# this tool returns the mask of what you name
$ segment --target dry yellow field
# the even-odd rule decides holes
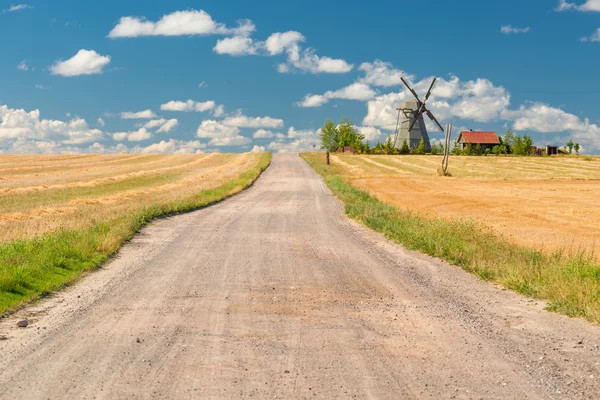
[[[593,252],[597,259],[600,255],[600,158],[568,157],[553,158],[479,157],[459,157],[451,156],[449,170],[453,177],[441,177],[436,172],[441,163],[441,156],[396,156],[332,155],[332,164],[343,167],[344,178],[354,186],[375,195],[381,200],[397,206],[433,216],[455,219],[471,219],[484,224],[516,243],[537,249]]]
[[[261,158],[260,154],[242,154],[158,155],[0,155],[0,243],[18,239],[31,238],[62,229],[87,229],[102,221],[108,221],[133,212],[146,205],[161,204],[183,200],[204,189],[215,188],[257,166]]]

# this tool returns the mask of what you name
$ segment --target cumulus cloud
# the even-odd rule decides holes
[[[277,32],[272,34],[264,41],[255,41],[247,35],[239,34],[218,41],[213,50],[219,54],[227,54],[235,56],[252,55],[264,55],[273,56],[286,53],[287,57],[287,61],[278,65],[278,71],[284,73],[291,72],[295,70],[299,70],[316,74],[323,73],[345,73],[351,71],[354,66],[341,59],[336,59],[329,57],[322,57],[317,55],[315,50],[310,48],[302,49],[300,44],[307,39],[299,32],[295,31],[289,31],[285,32]]]
[[[97,125],[101,126],[99,127],[103,127],[105,126],[105,122],[103,118],[99,117],[97,121]]]
[[[365,76],[359,80],[367,85],[386,87],[402,85],[401,77],[404,77],[409,80],[413,78],[412,76],[400,70],[393,68],[391,63],[376,60],[372,63],[366,62],[359,65],[359,70],[364,72]]]
[[[137,112],[122,112],[120,115],[121,119],[149,119],[156,118],[156,115],[149,109]]]
[[[157,133],[168,133],[178,125],[178,119],[172,119],[168,120],[164,119],[156,119],[147,122],[143,126],[144,128],[149,129],[154,129],[158,128]]]
[[[241,36],[234,36],[218,40],[213,50],[218,54],[226,54],[234,56],[253,55],[257,53],[260,48],[260,44],[255,44],[252,38]]]
[[[300,102],[297,104],[301,107],[318,107],[326,103],[332,99],[365,100],[373,99],[377,93],[366,84],[361,82],[357,82],[338,90],[325,92],[323,95],[317,95],[309,94]]]
[[[226,118],[222,121],[223,125],[234,127],[245,128],[280,128],[284,126],[284,122],[282,119],[278,119],[266,116],[264,117],[249,117],[241,114],[232,116]]]
[[[574,3],[569,2],[565,0],[560,0],[559,4],[556,9],[556,11],[570,11],[570,10],[586,12],[600,12],[600,0],[587,0],[581,5]]]
[[[233,126],[229,126],[225,125],[220,122],[213,120],[204,120],[200,125],[197,130],[196,136],[200,138],[212,138],[235,137],[240,132],[239,128]]]
[[[478,79],[462,83],[457,77],[453,77],[449,80],[438,78],[438,83],[428,103],[429,107],[440,121],[451,118],[457,118],[474,120],[480,122],[491,122],[499,119],[502,113],[510,105],[510,95],[503,87],[494,85],[488,79]],[[387,93],[376,97],[367,103],[367,115],[363,120],[363,125],[371,126],[391,130],[395,129],[398,113],[397,108],[400,103],[413,97],[406,88],[402,88],[400,92]],[[414,89],[418,92],[424,93],[428,89],[432,79],[428,77],[421,80],[414,85]]]
[[[159,20],[155,22],[148,20],[144,17],[126,16],[121,18],[118,24],[112,29],[108,35],[109,38],[128,38],[144,36],[218,35],[227,35],[232,34],[246,36],[255,30],[255,25],[249,20],[241,20],[236,28],[229,28],[225,24],[214,21],[210,15],[203,10],[187,10],[185,11],[176,11],[170,14],[165,15]]]
[[[29,70],[29,66],[26,64],[24,60],[18,64],[16,68],[19,70],[23,71],[27,71]]]
[[[203,112],[208,111],[215,108],[215,101],[196,102],[191,99],[185,102],[181,101],[170,101],[160,106],[160,109],[164,111],[194,112]]]
[[[112,136],[115,141],[122,141],[126,139],[132,142],[137,141],[141,141],[149,139],[152,137],[152,133],[147,130],[147,129],[143,127],[136,131],[124,132],[114,133]]]
[[[103,69],[110,63],[111,57],[109,56],[103,56],[92,50],[81,49],[75,56],[65,61],[58,61],[48,68],[53,75],[59,75],[69,77],[84,75],[103,74]]]
[[[258,153],[265,152],[265,147],[263,146],[254,145],[251,151],[253,153]]]
[[[161,141],[158,143],[154,143],[146,147],[140,148],[135,148],[130,152],[145,154],[165,154],[202,153],[201,149],[205,148],[206,145],[197,140],[189,141],[170,139],[167,141]]]
[[[231,137],[219,137],[211,139],[209,145],[222,147],[225,146],[243,146],[251,143],[251,139],[239,135]]]
[[[500,31],[505,34],[517,34],[526,33],[530,32],[531,28],[529,27],[522,28],[514,27],[511,25],[506,25],[501,27]]]
[[[272,131],[263,129],[259,129],[253,134],[253,138],[259,138],[257,139],[264,138],[272,138],[274,135]]]
[[[91,129],[83,118],[76,117],[68,121],[40,119],[40,112],[38,109],[28,112],[22,109],[12,109],[3,104],[0,108],[0,146],[10,145],[18,141],[24,143],[32,140],[50,143],[57,143],[57,145],[77,145],[99,140],[103,138],[103,132],[97,129]]]
[[[301,152],[314,151],[320,148],[320,142],[317,140],[296,139],[291,141],[279,140],[272,142],[267,145],[267,149],[274,152],[283,153],[297,153]]]

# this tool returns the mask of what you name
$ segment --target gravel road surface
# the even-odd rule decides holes
[[[437,260],[409,251],[347,219],[340,205],[309,166],[296,155],[275,155],[271,166],[252,188],[214,207],[154,222],[128,243],[106,267],[85,277],[76,285],[0,321],[0,397],[4,399],[301,398],[414,398],[505,399],[600,398],[600,328],[591,324],[544,311],[544,304],[502,289]],[[17,328],[17,322],[26,318],[30,324],[25,328]]]

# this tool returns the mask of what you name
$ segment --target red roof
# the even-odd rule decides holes
[[[464,143],[477,144],[500,144],[499,140],[495,132],[468,131],[462,131],[459,137],[459,143],[463,137]]]

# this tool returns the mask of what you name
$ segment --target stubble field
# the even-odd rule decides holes
[[[74,280],[84,271],[95,268],[112,254],[144,224],[156,217],[187,211],[213,203],[242,190],[253,182],[270,163],[270,154],[248,154],[153,155],[0,155],[0,313],[23,302],[53,291]]]
[[[441,163],[441,156],[346,156],[332,155],[332,162],[342,167],[341,174],[354,186],[375,195],[378,199],[396,206],[431,216],[452,219],[470,219],[489,227],[509,240],[524,246],[553,252],[562,250],[568,253],[593,252],[596,258],[600,255],[600,158],[580,158],[452,157],[449,169],[452,177],[441,177],[436,172]]]

